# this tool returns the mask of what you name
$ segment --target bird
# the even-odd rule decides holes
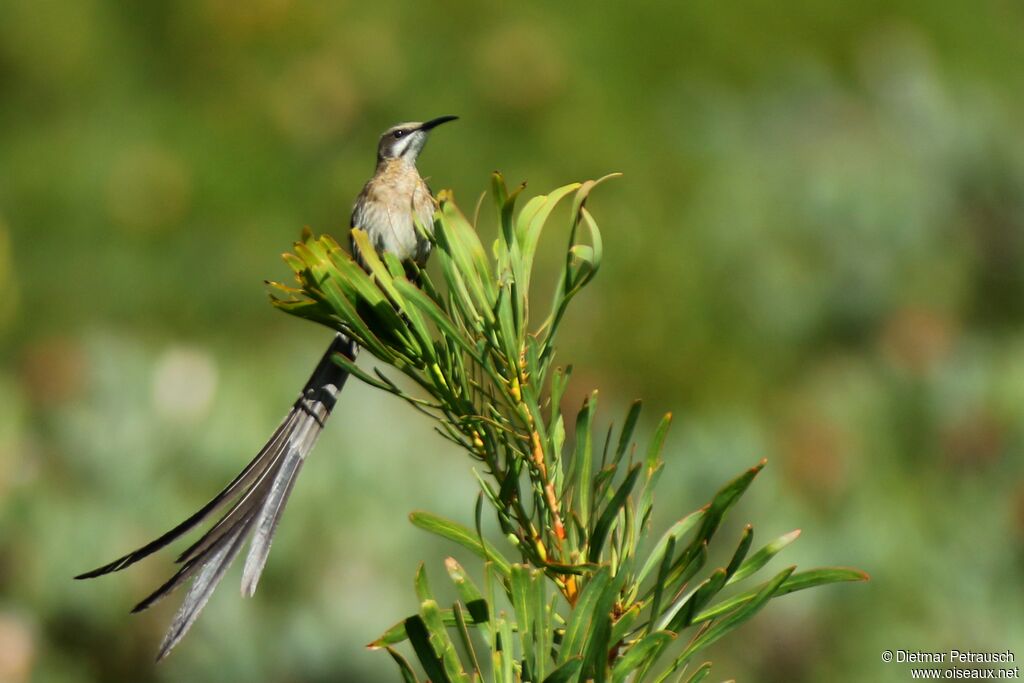
[[[267,560],[271,542],[299,472],[322,431],[349,376],[333,358],[340,353],[354,361],[359,347],[342,332],[336,334],[288,413],[256,456],[213,498],[192,515],[157,538],[111,562],[74,578],[89,579],[119,571],[173,543],[219,511],[223,514],[204,534],[176,558],[181,567],[173,576],[134,607],[132,614],[146,609],[192,578],[192,584],[160,645],[156,661],[163,660],[186,635],[247,540],[250,546],[243,568],[241,586],[243,597],[253,596]],[[376,252],[393,254],[414,275],[425,265],[431,249],[430,236],[436,204],[429,187],[418,171],[417,161],[432,129],[459,117],[443,116],[423,122],[400,123],[386,130],[378,141],[376,170],[355,200],[348,227],[363,229]],[[366,269],[366,265],[353,239],[349,244],[353,259]]]

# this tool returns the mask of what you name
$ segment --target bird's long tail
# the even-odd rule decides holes
[[[175,541],[217,511],[227,507],[222,517],[176,559],[182,566],[169,580],[137,605],[132,612],[139,612],[154,604],[190,578],[195,578],[160,647],[158,659],[162,659],[186,634],[247,539],[252,536],[242,576],[242,594],[249,597],[254,593],[267,558],[272,538],[299,471],[331,412],[348,375],[332,358],[338,352],[353,360],[358,347],[339,332],[322,358],[286,417],[254,459],[216,496],[194,514],[158,538],[110,563],[74,578],[79,579],[92,578],[124,569]]]

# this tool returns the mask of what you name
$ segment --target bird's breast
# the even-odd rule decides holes
[[[392,164],[382,168],[368,184],[357,202],[353,213],[352,224],[366,231],[377,251],[391,253],[400,260],[424,260],[429,246],[427,240],[417,232],[415,225],[417,219],[428,231],[432,229],[434,205],[429,189],[414,167],[403,164]]]

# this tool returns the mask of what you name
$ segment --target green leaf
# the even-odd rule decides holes
[[[572,210],[572,221],[578,222],[578,216],[584,207],[589,196],[593,189],[609,180],[621,177],[623,173],[613,172],[595,180],[589,180],[577,185],[579,188],[574,198]]]
[[[728,579],[739,569],[751,545],[753,537],[753,531],[752,526],[748,524],[744,529],[740,541],[726,570],[726,575]]]
[[[670,631],[680,632],[690,625],[695,614],[701,609],[724,587],[727,576],[725,569],[719,568],[714,571],[693,593],[665,628]]]
[[[494,195],[496,204],[500,210],[507,198],[508,193],[506,184],[503,173],[499,171],[494,171],[491,175],[491,182],[492,194]]]
[[[653,568],[661,562],[670,540],[677,540],[681,538],[702,519],[706,511],[702,508],[688,515],[675,523],[664,533],[655,546],[637,577],[637,583],[642,583]]]
[[[724,486],[714,497],[703,519],[701,526],[694,543],[704,540],[709,540],[713,536],[726,512],[734,505],[743,494],[756,476],[763,468],[767,461],[763,459],[759,464],[748,470]]]
[[[477,334],[481,333],[492,322],[493,314],[490,310],[484,309],[487,314],[486,319],[480,312],[480,307],[475,301],[466,282],[468,276],[463,274],[451,254],[447,253],[441,249],[437,249],[433,260],[438,263],[448,289],[447,296],[442,300],[435,296],[430,298],[451,316],[452,323],[472,331]]]
[[[353,361],[341,353],[337,353],[332,356],[332,361],[338,365],[351,375],[363,382],[374,387],[391,393],[395,393],[392,387],[368,374],[364,371]]]
[[[376,355],[384,361],[393,363],[401,356],[386,344],[371,330],[369,326],[357,312],[355,307],[332,279],[324,283],[324,295],[332,306],[346,322],[348,329],[346,333],[355,338],[361,346],[367,347]]]
[[[686,683],[699,683],[707,677],[710,673],[712,666],[711,662],[705,662],[687,679]]]
[[[465,283],[468,292],[473,297],[476,308],[489,318],[496,294],[495,286],[489,263],[475,231],[451,200],[450,193],[442,192],[439,196],[439,218],[435,231],[438,246],[448,254],[456,268],[451,272]]]
[[[681,591],[705,564],[708,556],[707,542],[703,541],[695,554],[684,553],[681,557],[682,564],[677,561],[665,582],[665,590],[672,592]],[[694,591],[690,591],[680,597],[666,610],[654,630],[660,630],[666,628],[668,624],[675,616],[690,597]]]
[[[522,327],[513,308],[516,304],[508,288],[503,288],[498,294],[497,319],[501,349],[505,357],[505,364],[515,364],[518,356],[517,349],[521,342]],[[518,369],[513,366],[506,371],[513,377],[518,377]]]
[[[520,564],[514,564],[511,569],[511,595],[517,623],[519,636],[523,649],[523,657],[532,670],[536,659],[534,646],[535,634],[535,626],[534,619],[537,612],[537,606],[533,603],[537,596],[532,584],[540,578],[528,566]]]
[[[611,646],[610,637],[612,629],[611,614],[623,581],[623,575],[620,574],[613,578],[611,583],[601,595],[595,608],[590,630],[584,644],[583,674],[595,683],[604,683],[607,679],[609,663],[608,656]]]
[[[540,329],[546,331],[543,342],[542,360],[550,356],[554,349],[553,340],[569,303],[595,275],[601,263],[603,250],[600,232],[593,219],[584,207],[587,196],[592,188],[616,174],[582,184],[575,198],[571,218],[569,245],[566,251],[566,258],[554,293],[549,316]],[[576,242],[580,222],[584,223],[590,235],[592,246],[586,251],[579,249],[581,245]]]
[[[463,647],[472,667],[472,672],[474,679],[483,675],[472,640],[468,630],[465,614],[460,603],[456,601],[453,605],[452,610],[456,624],[456,629]]]
[[[784,582],[778,587],[775,598],[794,592],[821,585],[840,582],[852,582],[867,581],[869,577],[863,571],[847,568],[827,567],[800,572],[786,578]],[[755,589],[729,598],[703,611],[694,618],[693,623],[697,623],[715,618],[755,599],[760,593],[760,589]]]
[[[602,549],[612,525],[620,511],[626,503],[627,499],[635,484],[642,466],[638,463],[629,469],[625,479],[605,509],[598,521],[591,536],[588,557],[591,562],[599,561]]]
[[[379,649],[404,642],[408,637],[405,627],[405,619],[392,626],[376,639],[367,646],[370,649]],[[454,611],[449,609],[441,609],[442,620],[447,627],[456,627],[458,624]],[[468,624],[476,626],[488,623],[487,619],[478,619],[471,615]]]
[[[663,594],[668,583],[668,578],[675,546],[675,536],[669,536],[668,540],[663,553],[662,559],[654,588],[654,592],[651,603],[650,619],[646,630],[648,634],[653,630],[655,622],[659,617],[661,612],[661,603]]]
[[[521,234],[525,234],[528,227],[537,215],[541,208],[547,204],[548,199],[548,195],[539,195],[531,198],[527,201],[516,218],[513,239],[514,243],[518,246],[522,241]]]
[[[449,557],[445,561],[446,569],[462,601],[465,605],[474,623],[483,623],[489,620],[487,603],[477,587],[469,578],[459,563],[453,558]]]
[[[576,681],[582,665],[582,659],[579,657],[575,657],[559,665],[547,678],[543,679],[543,683],[568,683]]]
[[[455,343],[468,354],[479,362],[484,362],[477,354],[475,346],[469,341],[465,337],[456,327],[449,316],[445,314],[435,302],[426,296],[423,292],[410,282],[406,280],[398,280],[394,282],[396,288],[408,302],[412,306],[418,309],[438,326],[445,338]]]
[[[634,604],[621,615],[620,615],[613,625],[610,640],[611,643],[617,643],[625,638],[628,633],[632,630],[633,626],[637,621],[641,612],[641,604]]]
[[[740,581],[756,572],[771,560],[775,555],[792,542],[801,534],[800,530],[796,529],[768,543],[743,563],[729,578],[727,585]]]
[[[534,609],[533,620],[536,643],[536,657],[531,670],[535,680],[543,680],[552,659],[554,628],[552,617],[554,610],[553,604],[549,604],[547,600],[547,582],[544,576],[539,576],[533,583],[533,595],[531,601]],[[555,600],[560,596],[556,594],[551,600]]]
[[[404,683],[418,683],[418,680],[411,666],[408,662],[402,655],[392,648],[388,647],[387,651],[399,668]]]
[[[701,547],[706,545],[717,530],[725,514],[743,494],[767,462],[763,459],[759,464],[743,473],[720,489],[705,509],[700,528],[690,543],[682,553],[673,568],[670,581],[676,582],[681,581],[680,576],[685,576],[687,567],[691,566],[693,560],[696,555],[707,549]]]
[[[621,432],[619,438],[616,450],[616,462],[620,460],[626,452],[631,442],[633,433],[635,429],[642,407],[642,401],[638,399],[633,402],[628,413]]]
[[[421,616],[415,615],[405,620],[405,628],[418,660],[432,683],[450,683],[450,680],[444,668],[440,659],[435,653],[430,641],[430,634]]]
[[[510,564],[491,544],[478,538],[472,531],[457,523],[439,516],[432,513],[419,511],[410,514],[410,521],[419,528],[452,541],[469,550],[480,557],[493,562],[495,569],[507,579],[510,574]]]
[[[511,625],[505,618],[498,621],[498,628],[501,638],[501,649],[495,654],[500,654],[500,668],[502,680],[510,683],[514,683],[513,667],[515,659],[515,654],[512,645],[513,641]]]
[[[516,278],[522,296],[527,296],[535,254],[541,232],[551,213],[561,200],[570,193],[580,187],[580,183],[573,183],[554,190],[545,197],[535,213],[528,213],[524,210],[516,226],[516,240],[520,249],[521,257]]]
[[[428,582],[425,570],[425,566],[423,562],[421,562],[418,567],[415,578],[415,586],[417,597],[421,602],[432,599],[432,594],[429,588]]]
[[[440,610],[435,600],[429,599],[422,602],[421,607],[421,615],[429,633],[429,638],[434,651],[439,657],[448,679],[462,683],[469,683],[469,679],[463,670],[460,660],[442,619]]]
[[[653,491],[656,485],[663,467],[661,455],[672,419],[672,413],[667,413],[661,420],[649,445],[645,460],[646,478],[645,484],[638,510],[638,515],[641,527],[645,526],[653,503]]]
[[[515,203],[518,197],[526,187],[526,183],[522,183],[511,193],[507,197],[501,204],[501,218],[503,233],[510,244],[514,238],[514,222],[513,218]]]
[[[573,366],[568,365],[563,368],[556,368],[552,376],[551,381],[550,401],[552,416],[552,423],[556,418],[561,419],[560,407],[562,400],[572,374]]]
[[[594,620],[600,617],[595,611],[601,602],[605,592],[612,583],[612,579],[609,567],[603,566],[590,577],[577,600],[560,647],[558,659],[559,665],[567,662],[570,658],[581,654],[587,641],[587,635],[591,632]]]
[[[591,476],[593,456],[592,423],[597,403],[597,394],[595,390],[586,401],[577,416],[576,425],[576,446],[573,458],[573,468],[575,483],[575,490],[578,496],[577,508],[582,526],[588,529],[591,504],[590,499]]]
[[[713,643],[726,634],[750,618],[763,608],[792,573],[795,567],[790,567],[780,573],[770,581],[749,601],[741,607],[714,624],[694,639],[676,660],[673,668],[676,669],[684,663],[697,652]]]
[[[563,418],[560,414],[556,414],[553,424],[550,429],[552,444],[552,453],[559,456],[563,451],[566,436],[564,422]],[[564,480],[561,474],[561,457],[556,457],[552,463],[552,479],[556,486],[556,491],[561,495],[561,489],[564,484]]]
[[[627,652],[614,666],[612,673],[612,683],[624,683],[630,675],[644,665],[649,659],[658,655],[666,645],[670,643],[676,638],[676,634],[669,631],[658,631],[647,635],[630,648]]]

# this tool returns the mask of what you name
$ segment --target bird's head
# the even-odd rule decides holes
[[[378,148],[378,161],[401,159],[414,163],[427,140],[430,131],[437,126],[459,118],[455,116],[443,116],[424,122],[417,122],[403,123],[390,128],[382,134]]]

